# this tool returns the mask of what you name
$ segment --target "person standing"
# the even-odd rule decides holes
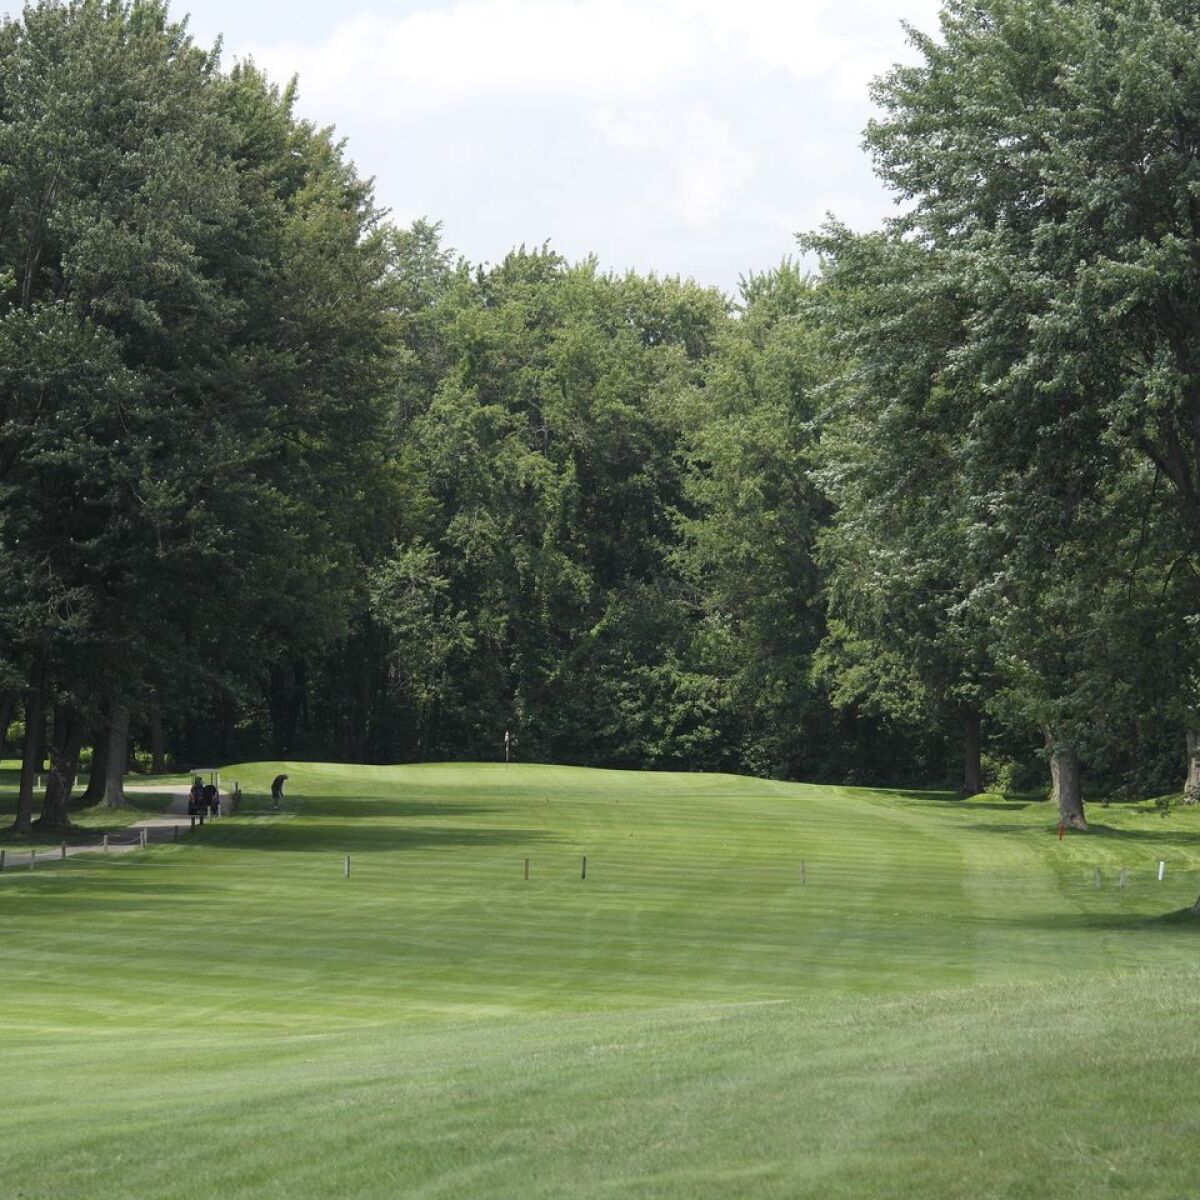
[[[283,796],[283,790],[284,784],[289,777],[286,773],[276,776],[271,785],[271,792],[273,803],[273,809],[278,809]]]

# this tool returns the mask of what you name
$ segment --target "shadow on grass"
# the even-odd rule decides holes
[[[1164,915],[1157,920],[1157,924],[1170,925],[1193,930],[1200,931],[1200,915],[1195,908],[1190,906]]]
[[[1160,830],[1121,829],[1090,821],[1088,834],[1106,838],[1130,841],[1200,843],[1200,831],[1183,831],[1163,820]]]
[[[1168,826],[1157,830],[1121,829],[1097,823],[1090,823],[1087,831],[1072,829],[1067,831],[1066,837],[1138,843],[1200,844],[1200,830],[1194,831],[1181,830],[1178,826]],[[989,833],[1024,836],[1057,837],[1056,826],[1013,825],[990,822],[978,822],[969,826],[972,830]]]
[[[301,853],[360,852],[385,852],[423,849],[522,846],[561,842],[561,838],[536,830],[513,828],[362,825],[349,822],[326,822],[319,825],[296,825],[286,822],[254,824],[223,824],[219,822],[200,834],[205,844],[224,849]]]
[[[954,792],[941,792],[887,789],[888,794],[914,804],[918,804],[956,807],[965,811],[980,810],[993,810],[1009,812],[1018,811],[1027,807],[1036,801],[1025,798],[1010,800],[980,800],[973,797],[964,797]]]
[[[393,798],[380,799],[309,797],[286,797],[282,810],[307,818],[316,817],[353,818],[382,818],[461,817],[496,813],[506,811],[503,807],[473,803],[439,802],[435,800],[413,800]],[[255,797],[244,800],[239,815],[269,815],[274,812],[269,799]]]
[[[1181,934],[1200,933],[1200,919],[1190,908],[1155,915],[1112,913],[1047,913],[1041,916],[1025,916],[1008,919],[1001,918],[1000,923],[1016,928],[1044,931],[1076,931],[1082,933],[1093,932],[1179,930]]]

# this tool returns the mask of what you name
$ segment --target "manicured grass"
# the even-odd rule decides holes
[[[1200,1094],[1195,1068],[1200,1010],[1200,923],[1174,916],[1200,894],[1200,814],[1095,808],[1096,833],[1057,840],[1047,804],[779,784],[724,776],[614,773],[519,765],[385,768],[260,764],[228,769],[248,791],[243,811],[182,842],[104,861],[88,858],[0,877],[4,1086],[0,1095],[3,1194],[39,1197],[791,1197],[1191,1195]],[[291,775],[284,812],[270,813],[266,785],[281,768]]]

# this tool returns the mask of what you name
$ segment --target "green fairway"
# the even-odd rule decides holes
[[[172,846],[1,875],[3,1054],[0,1193],[25,1200],[137,1197],[792,1197],[1192,1195],[1200,1107],[1196,1065],[1200,1007],[1200,923],[1177,916],[1200,892],[1200,813],[1095,807],[1095,833],[1057,840],[1048,804],[784,784],[718,775],[626,773],[535,766],[447,765],[386,768],[256,763],[227,769],[248,791],[243,810]],[[279,769],[290,773],[283,812],[270,813],[266,784]]]

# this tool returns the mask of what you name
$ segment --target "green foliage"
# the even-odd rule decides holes
[[[98,721],[105,705],[161,713],[178,759],[259,751],[378,760],[498,755],[507,728],[524,758],[858,779],[943,777],[949,741],[965,733],[968,791],[985,783],[972,758],[1026,779],[1035,745],[1057,763],[1078,755],[1109,790],[1173,784],[1184,727],[1196,729],[1196,635],[1200,596],[1200,396],[1194,244],[1197,15],[1184,5],[949,0],[940,40],[912,34],[920,59],[877,83],[881,115],[866,135],[881,176],[909,205],[883,232],[858,236],[834,221],[805,241],[822,259],[818,283],[790,263],[744,278],[738,303],[682,279],[611,275],[542,246],[475,267],[444,246],[436,222],[390,228],[334,135],[295,116],[296,84],[279,89],[249,62],[224,72],[160,3],[41,2],[0,24],[0,692],[6,705],[48,671],[47,706]]]
[[[1053,753],[1078,752],[1110,779],[1129,768],[1118,747],[1131,741],[1163,762],[1161,723],[1194,723],[1194,692],[1160,649],[1175,646],[1175,663],[1189,661],[1189,614],[1196,612],[1197,481],[1200,390],[1193,381],[1195,284],[1184,247],[1195,242],[1193,138],[1196,13],[1181,5],[1136,5],[1117,14],[1104,2],[950,1],[943,7],[941,39],[912,34],[921,62],[889,72],[874,89],[883,114],[867,131],[878,172],[909,206],[882,234],[859,238],[834,224],[809,242],[826,257],[825,324],[844,367],[832,404],[827,477],[838,515],[825,544],[835,612],[857,639],[841,645],[889,648],[875,677],[852,661],[839,669],[847,687],[914,714],[926,700],[888,662],[908,666],[934,703],[982,704],[1010,730],[1043,730]],[[1166,565],[1154,590],[1151,544]]]
[[[739,318],[726,324],[715,347],[684,436],[687,507],[678,520],[683,543],[676,557],[704,616],[694,641],[698,660],[725,694],[736,733],[739,761],[773,776],[820,773],[827,730],[822,697],[811,679],[811,659],[822,632],[820,581],[814,559],[815,540],[827,509],[812,472],[816,412],[813,393],[823,365],[804,311],[811,285],[795,264],[785,262],[777,270],[744,280]]]
[[[421,222],[393,241],[392,289],[400,299],[403,391],[393,453],[403,477],[397,497],[403,538],[372,574],[371,612],[391,636],[387,704],[413,710],[412,737],[425,754],[496,754],[504,729],[513,729],[521,756],[552,756],[573,761],[680,763],[713,733],[705,692],[687,681],[688,614],[668,560],[682,485],[675,447],[701,361],[725,316],[722,298],[688,283],[602,276],[591,261],[572,266],[547,248],[515,252],[493,269],[472,272],[439,247],[436,228]]]
[[[431,704],[442,695],[447,685],[446,666],[454,655],[469,655],[474,645],[466,613],[449,608],[448,594],[451,582],[439,572],[432,548],[418,543],[399,549],[376,568],[370,583],[371,612],[390,634],[397,668],[405,673],[398,681],[420,713],[428,713]]]
[[[0,482],[5,502],[0,534],[1,639],[5,658],[21,675],[45,658],[57,688],[85,706],[109,696],[135,701],[154,685],[170,697],[186,686],[252,682],[284,648],[318,646],[341,627],[357,579],[353,563],[354,535],[377,448],[391,329],[384,279],[387,249],[370,195],[329,136],[292,117],[293,92],[281,93],[249,66],[221,75],[214,55],[197,49],[160,4],[47,3],[4,23],[0,36],[0,339]]]

